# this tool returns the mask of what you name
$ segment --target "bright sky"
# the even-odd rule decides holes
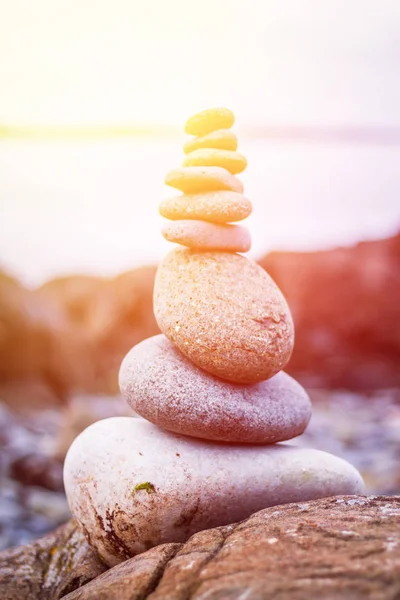
[[[0,125],[146,126],[171,125],[182,128],[187,116],[211,106],[228,106],[236,113],[240,148],[249,158],[249,168],[244,175],[245,190],[255,207],[251,219],[254,257],[271,248],[316,248],[394,233],[400,222],[400,146],[290,143],[246,139],[246,126],[386,127],[393,131],[400,126],[400,0],[106,0],[0,0]],[[33,284],[59,274],[77,271],[111,273],[162,258],[168,246],[159,233],[158,202],[172,192],[163,186],[165,171],[180,164],[184,136],[179,140],[93,140],[41,141],[0,139],[0,265]]]
[[[228,105],[249,124],[347,124],[400,125],[400,88],[398,70],[400,59],[400,0],[171,0],[0,0],[0,123],[27,124],[182,123],[182,119],[196,110],[215,105]]]

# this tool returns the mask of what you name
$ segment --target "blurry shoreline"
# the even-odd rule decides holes
[[[358,126],[342,124],[335,126],[294,125],[260,126],[252,126],[242,127],[240,132],[243,137],[252,140],[297,141],[315,143],[346,143],[381,145],[400,145],[400,127],[387,127],[363,125]],[[149,138],[147,137],[162,139],[182,136],[182,128],[171,125],[128,125],[84,126],[10,125],[0,125],[0,139],[68,140],[91,139]]]

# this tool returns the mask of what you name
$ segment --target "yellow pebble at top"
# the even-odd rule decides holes
[[[184,144],[184,151],[186,155],[196,150],[204,148],[210,148],[235,151],[237,149],[238,143],[236,135],[230,130],[220,129],[203,136],[190,139]]]
[[[236,174],[244,171],[247,165],[247,161],[245,157],[234,151],[214,149],[208,149],[202,149],[196,150],[187,155],[183,163],[183,166],[216,166],[224,168],[232,174]]]
[[[234,115],[229,109],[223,108],[216,108],[210,109],[198,113],[187,120],[185,127],[185,132],[191,135],[203,136],[219,129],[230,129],[234,122]]]

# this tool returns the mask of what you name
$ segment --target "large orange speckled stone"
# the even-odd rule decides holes
[[[178,248],[169,253],[161,263],[157,272],[154,291],[154,311],[157,322],[162,332],[195,364],[206,371],[220,378],[239,383],[254,383],[271,377],[285,367],[290,357],[294,342],[294,330],[290,311],[282,294],[268,274],[254,262],[240,255],[223,252],[199,252],[189,249]]]

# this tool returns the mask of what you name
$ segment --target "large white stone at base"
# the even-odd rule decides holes
[[[64,470],[65,489],[72,514],[77,519],[90,542],[110,567],[157,544],[187,540],[195,532],[208,528],[236,522],[265,507],[335,495],[357,494],[364,493],[363,481],[356,469],[342,459],[317,450],[296,448],[285,444],[266,446],[227,444],[201,441],[164,431],[144,420],[127,417],[114,417],[97,422],[89,427],[76,438],[67,454]]]

